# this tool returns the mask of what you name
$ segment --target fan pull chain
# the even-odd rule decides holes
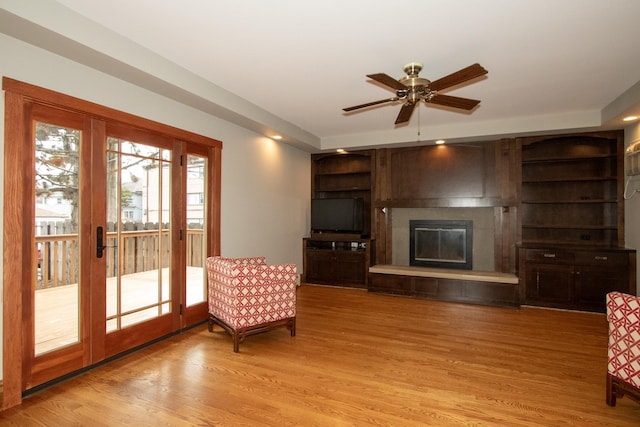
[[[418,125],[417,138],[417,142],[420,142],[420,138],[421,134],[420,129],[421,131],[420,113],[420,106],[418,103]]]

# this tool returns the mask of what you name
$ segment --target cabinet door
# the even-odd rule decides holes
[[[576,295],[576,301],[579,308],[604,312],[605,308],[605,297],[608,292],[617,291],[628,292],[628,271],[625,267],[614,269],[605,268],[594,266],[580,266],[576,271],[575,277]]]
[[[527,302],[533,302],[546,303],[553,305],[569,306],[573,301],[573,267],[569,265],[536,263],[525,266],[526,282],[526,296]]]
[[[365,275],[368,273],[365,270],[365,253],[358,251],[336,251],[336,281],[340,283],[351,284],[365,284]]]
[[[306,281],[312,283],[333,284],[336,273],[336,266],[334,258],[334,251],[330,250],[317,250],[307,249]]]

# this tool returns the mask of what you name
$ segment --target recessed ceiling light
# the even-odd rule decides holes
[[[439,145],[444,144],[445,142],[445,140],[439,139],[441,140],[436,140],[435,143]]]
[[[624,118],[623,117],[623,121],[633,121],[638,119],[638,116],[628,116]]]
[[[344,149],[340,148],[335,150],[337,151],[335,152],[341,153],[345,153],[346,151]]]
[[[280,135],[273,135],[272,138],[276,140],[281,140],[282,138],[282,136]]]

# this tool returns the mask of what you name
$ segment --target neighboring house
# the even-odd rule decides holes
[[[37,206],[35,215],[36,219],[36,235],[42,235],[61,234],[62,230],[58,233],[57,228],[61,226],[64,222],[70,218],[70,206],[67,204],[62,204],[60,209],[56,211]],[[66,212],[59,212],[64,211]]]

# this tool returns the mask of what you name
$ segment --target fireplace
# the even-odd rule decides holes
[[[417,266],[471,270],[473,266],[472,257],[473,249],[473,221],[467,220],[410,220],[410,265]]]

